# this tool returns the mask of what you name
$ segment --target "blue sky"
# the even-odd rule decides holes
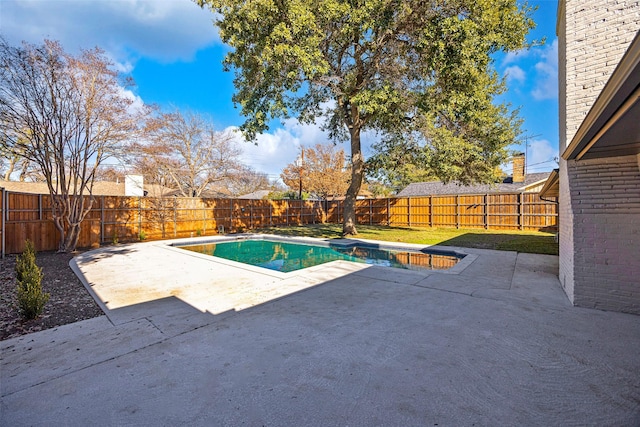
[[[57,40],[69,51],[98,46],[104,49],[122,71],[130,73],[138,85],[130,91],[140,102],[157,104],[164,108],[177,108],[199,112],[210,117],[218,129],[233,128],[244,122],[231,100],[234,90],[231,73],[223,72],[221,62],[227,48],[220,42],[210,11],[201,9],[189,0],[1,0],[0,5],[0,32],[10,42],[16,44],[23,40],[39,44],[46,38]],[[529,172],[548,171],[558,166],[554,160],[558,153],[557,41],[555,31],[557,0],[528,2],[539,7],[534,16],[537,26],[529,35],[530,40],[546,38],[546,44],[521,52],[497,55],[495,65],[498,72],[507,78],[508,92],[500,99],[520,108],[520,115],[524,120],[523,129],[528,136],[527,163]],[[271,178],[277,178],[282,168],[297,157],[300,145],[308,146],[328,141],[318,126],[301,125],[293,119],[278,124],[258,138],[257,145],[242,142],[244,161],[258,170],[268,173]],[[365,155],[374,135],[364,135]],[[525,152],[524,141],[512,149]]]

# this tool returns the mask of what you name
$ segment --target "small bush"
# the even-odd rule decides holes
[[[146,240],[146,233],[144,231],[140,231],[138,236],[140,241],[142,241]]]
[[[49,299],[49,294],[42,291],[42,270],[36,264],[36,252],[33,243],[27,239],[25,248],[22,255],[17,257],[15,269],[17,282],[17,289],[18,309],[22,317],[28,320],[38,317],[42,312],[46,303]]]

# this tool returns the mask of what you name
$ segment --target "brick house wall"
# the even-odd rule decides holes
[[[575,248],[572,256],[574,264],[573,274],[574,280],[573,303],[578,306],[620,311],[640,314],[640,171],[638,165],[638,156],[626,156],[568,162],[569,189],[573,208],[573,237]]]
[[[640,276],[638,256],[640,252],[640,176],[638,155],[600,159],[560,161],[559,245],[560,259],[559,279],[568,297],[575,305],[640,314]],[[640,1],[592,0],[561,0],[558,8],[559,69],[560,153],[565,150],[640,28]]]

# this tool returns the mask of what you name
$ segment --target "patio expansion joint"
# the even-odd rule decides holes
[[[163,335],[165,335],[165,332],[149,317],[146,316],[142,318],[145,320],[153,327],[159,332]]]
[[[4,398],[47,383],[52,382],[84,370],[92,368],[121,358],[166,342],[170,340],[192,332],[205,327],[211,326],[211,323],[195,326],[193,328],[170,335],[164,332],[147,317],[144,317],[139,319],[135,319],[128,322],[113,325],[116,329],[126,324],[141,320],[146,320],[163,335],[162,339],[137,347],[133,349],[84,366],[71,370],[65,371],[65,372],[42,381],[14,390],[10,392],[1,394],[0,398]],[[230,314],[226,314],[225,317],[228,315],[237,315],[237,311]]]
[[[31,384],[29,386],[20,388],[1,395],[0,397],[4,398],[20,392],[52,382],[76,373],[117,359],[124,356],[135,353],[140,350],[150,347],[154,345],[162,343],[173,337],[167,337],[167,338],[145,345],[124,353],[113,356],[97,362],[86,365],[76,369],[66,371],[63,373],[39,382]]]
[[[520,253],[518,252],[516,252],[516,257],[515,261],[512,266],[509,283],[509,289],[507,290],[512,290],[513,283],[515,276],[516,268],[518,263],[518,259],[520,255]]]
[[[435,276],[439,273],[435,272],[420,278],[415,281],[410,282],[406,281],[389,280],[384,278],[376,278],[375,281],[397,284],[395,285],[410,286],[430,290],[446,292],[461,295],[473,296],[469,293],[448,289],[444,289],[437,287],[428,286],[422,284],[430,278]],[[368,276],[363,274],[353,273],[358,276],[370,279],[372,278]]]
[[[350,273],[355,276],[378,281],[383,282],[398,284],[398,285],[417,286],[417,284],[424,280],[431,275],[431,274],[418,278],[414,281],[408,282],[410,281],[391,280],[383,277],[379,277],[373,278],[369,275],[356,271],[358,272]]]

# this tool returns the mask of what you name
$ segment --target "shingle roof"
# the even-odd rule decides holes
[[[405,197],[424,196],[442,194],[480,194],[500,192],[520,192],[525,191],[525,188],[535,183],[546,180],[550,173],[545,171],[544,173],[535,173],[527,174],[524,183],[512,183],[512,177],[506,178],[503,182],[492,185],[476,185],[464,186],[457,183],[451,183],[445,184],[439,181],[411,183],[397,195],[400,197]]]
[[[32,182],[4,181],[0,180],[0,187],[5,188],[5,190],[19,193],[42,194],[49,194],[49,190],[47,184],[43,182]],[[101,181],[94,183],[92,195],[97,196],[124,196],[125,192],[125,184],[123,183]],[[156,196],[165,195],[173,190],[167,188],[159,185],[144,183],[144,190],[148,192],[148,196],[152,197]]]
[[[258,190],[251,193],[246,194],[236,197],[239,199],[252,199],[257,200],[266,198],[271,192],[271,190]]]

